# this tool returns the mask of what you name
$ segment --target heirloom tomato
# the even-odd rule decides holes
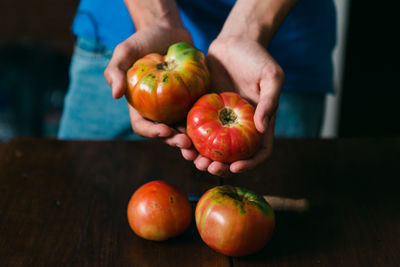
[[[156,53],[149,54],[135,62],[131,68],[127,71],[127,81],[128,87],[125,94],[127,100],[143,117],[157,122],[168,123],[174,123],[183,120],[186,116],[188,111],[194,102],[202,95],[207,92],[210,81],[209,73],[205,61],[203,53],[199,50],[186,43],[177,43],[169,47],[166,57]]]
[[[164,181],[153,181],[145,184],[135,191],[129,202],[127,210],[127,215],[130,226],[137,235],[147,240],[162,241],[178,235],[182,233],[189,227],[192,217],[192,208],[186,195],[176,187]]]
[[[232,256],[243,256],[248,255],[257,251],[264,247],[269,240],[273,232],[275,224],[275,218],[274,211],[262,196],[249,190],[225,185],[215,187],[207,191],[200,199],[196,207],[195,214],[196,226],[203,241],[211,248],[225,255]]]
[[[254,154],[259,148],[262,136],[255,127],[254,120],[254,107],[237,94],[232,92],[226,92],[219,95],[214,93],[207,94],[203,96],[196,102],[188,113],[187,122],[187,133],[196,149],[202,155],[212,160],[226,163],[230,163],[239,160],[248,158]]]

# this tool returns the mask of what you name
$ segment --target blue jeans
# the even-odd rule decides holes
[[[130,122],[127,103],[124,97],[118,100],[112,98],[111,90],[104,77],[104,71],[112,55],[112,51],[107,49],[103,45],[82,38],[78,38],[70,66],[70,85],[65,100],[58,136],[61,139],[115,139],[119,138],[128,139],[138,139],[142,138],[133,133]],[[280,100],[275,127],[275,137],[316,137],[320,135],[326,95],[315,93],[282,92]]]

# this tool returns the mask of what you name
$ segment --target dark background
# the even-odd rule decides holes
[[[0,6],[0,141],[16,136],[52,136],[56,134],[64,96],[68,85],[68,67],[74,43],[74,37],[71,32],[71,25],[79,0],[60,0],[56,1],[44,0],[25,0],[17,2],[1,0]],[[395,7],[375,1],[360,1],[352,0],[350,4],[349,21],[345,54],[344,75],[339,124],[339,136],[345,137],[362,136],[384,136],[400,134],[399,103],[400,90],[397,80],[399,73],[398,60],[398,15]]]
[[[399,44],[399,12],[395,7],[384,1],[363,1],[351,0],[350,5],[350,12],[347,36],[346,58],[345,62],[342,101],[340,113],[339,136],[391,136],[400,134],[400,91],[399,80],[400,76],[398,56]]]
[[[75,11],[78,5],[79,0],[32,0],[10,1],[0,0],[0,141],[16,136],[56,136],[64,97],[68,84],[68,68],[73,48],[74,40],[71,30],[71,26]]]

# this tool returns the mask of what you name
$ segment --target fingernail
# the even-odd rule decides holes
[[[115,88],[114,89],[115,85],[115,84],[113,80],[112,78],[110,81],[110,86],[114,92]]]
[[[116,90],[113,82],[112,81],[110,85],[112,92],[112,94],[113,98],[116,98]]]
[[[265,116],[263,120],[263,121],[264,130],[265,132],[268,127],[269,120],[268,116]]]
[[[269,121],[268,116],[265,116],[263,120],[263,123],[266,129],[268,127],[268,123]]]
[[[231,172],[234,173],[242,173],[248,170],[244,167],[240,168],[235,168],[231,169]]]
[[[163,137],[167,137],[171,134],[165,131],[164,132],[160,132],[158,133],[158,137],[165,138]]]

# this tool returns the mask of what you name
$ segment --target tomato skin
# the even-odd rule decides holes
[[[192,219],[192,208],[186,195],[176,187],[164,181],[152,181],[141,186],[132,196],[129,202],[127,210],[127,215],[130,227],[137,235],[147,240],[162,241],[182,234],[189,226]]]
[[[214,93],[207,94],[198,99],[189,112],[187,119],[187,133],[199,153],[212,160],[227,163],[231,163],[235,161],[251,157],[260,147],[262,134],[257,131],[254,122],[254,107],[236,93],[230,92],[226,92],[219,95]],[[233,124],[225,120],[221,120],[221,112],[224,110],[229,110],[225,119],[234,119]],[[233,115],[229,112],[232,111]]]
[[[186,118],[187,113],[193,103],[202,95],[207,92],[210,82],[210,76],[206,65],[204,56],[201,51],[186,43],[177,43],[169,47],[167,54],[164,56],[154,53],[149,54],[135,62],[131,68],[127,71],[127,82],[128,88],[125,94],[127,101],[144,117],[151,120],[168,124],[178,122]]]
[[[273,232],[275,224],[275,216],[271,206],[267,203],[263,197],[249,190],[241,188],[229,186],[217,186],[207,191],[200,199],[196,207],[195,213],[196,225],[202,239],[208,246],[220,253],[230,256],[243,256],[251,254],[263,248],[270,238]]]

